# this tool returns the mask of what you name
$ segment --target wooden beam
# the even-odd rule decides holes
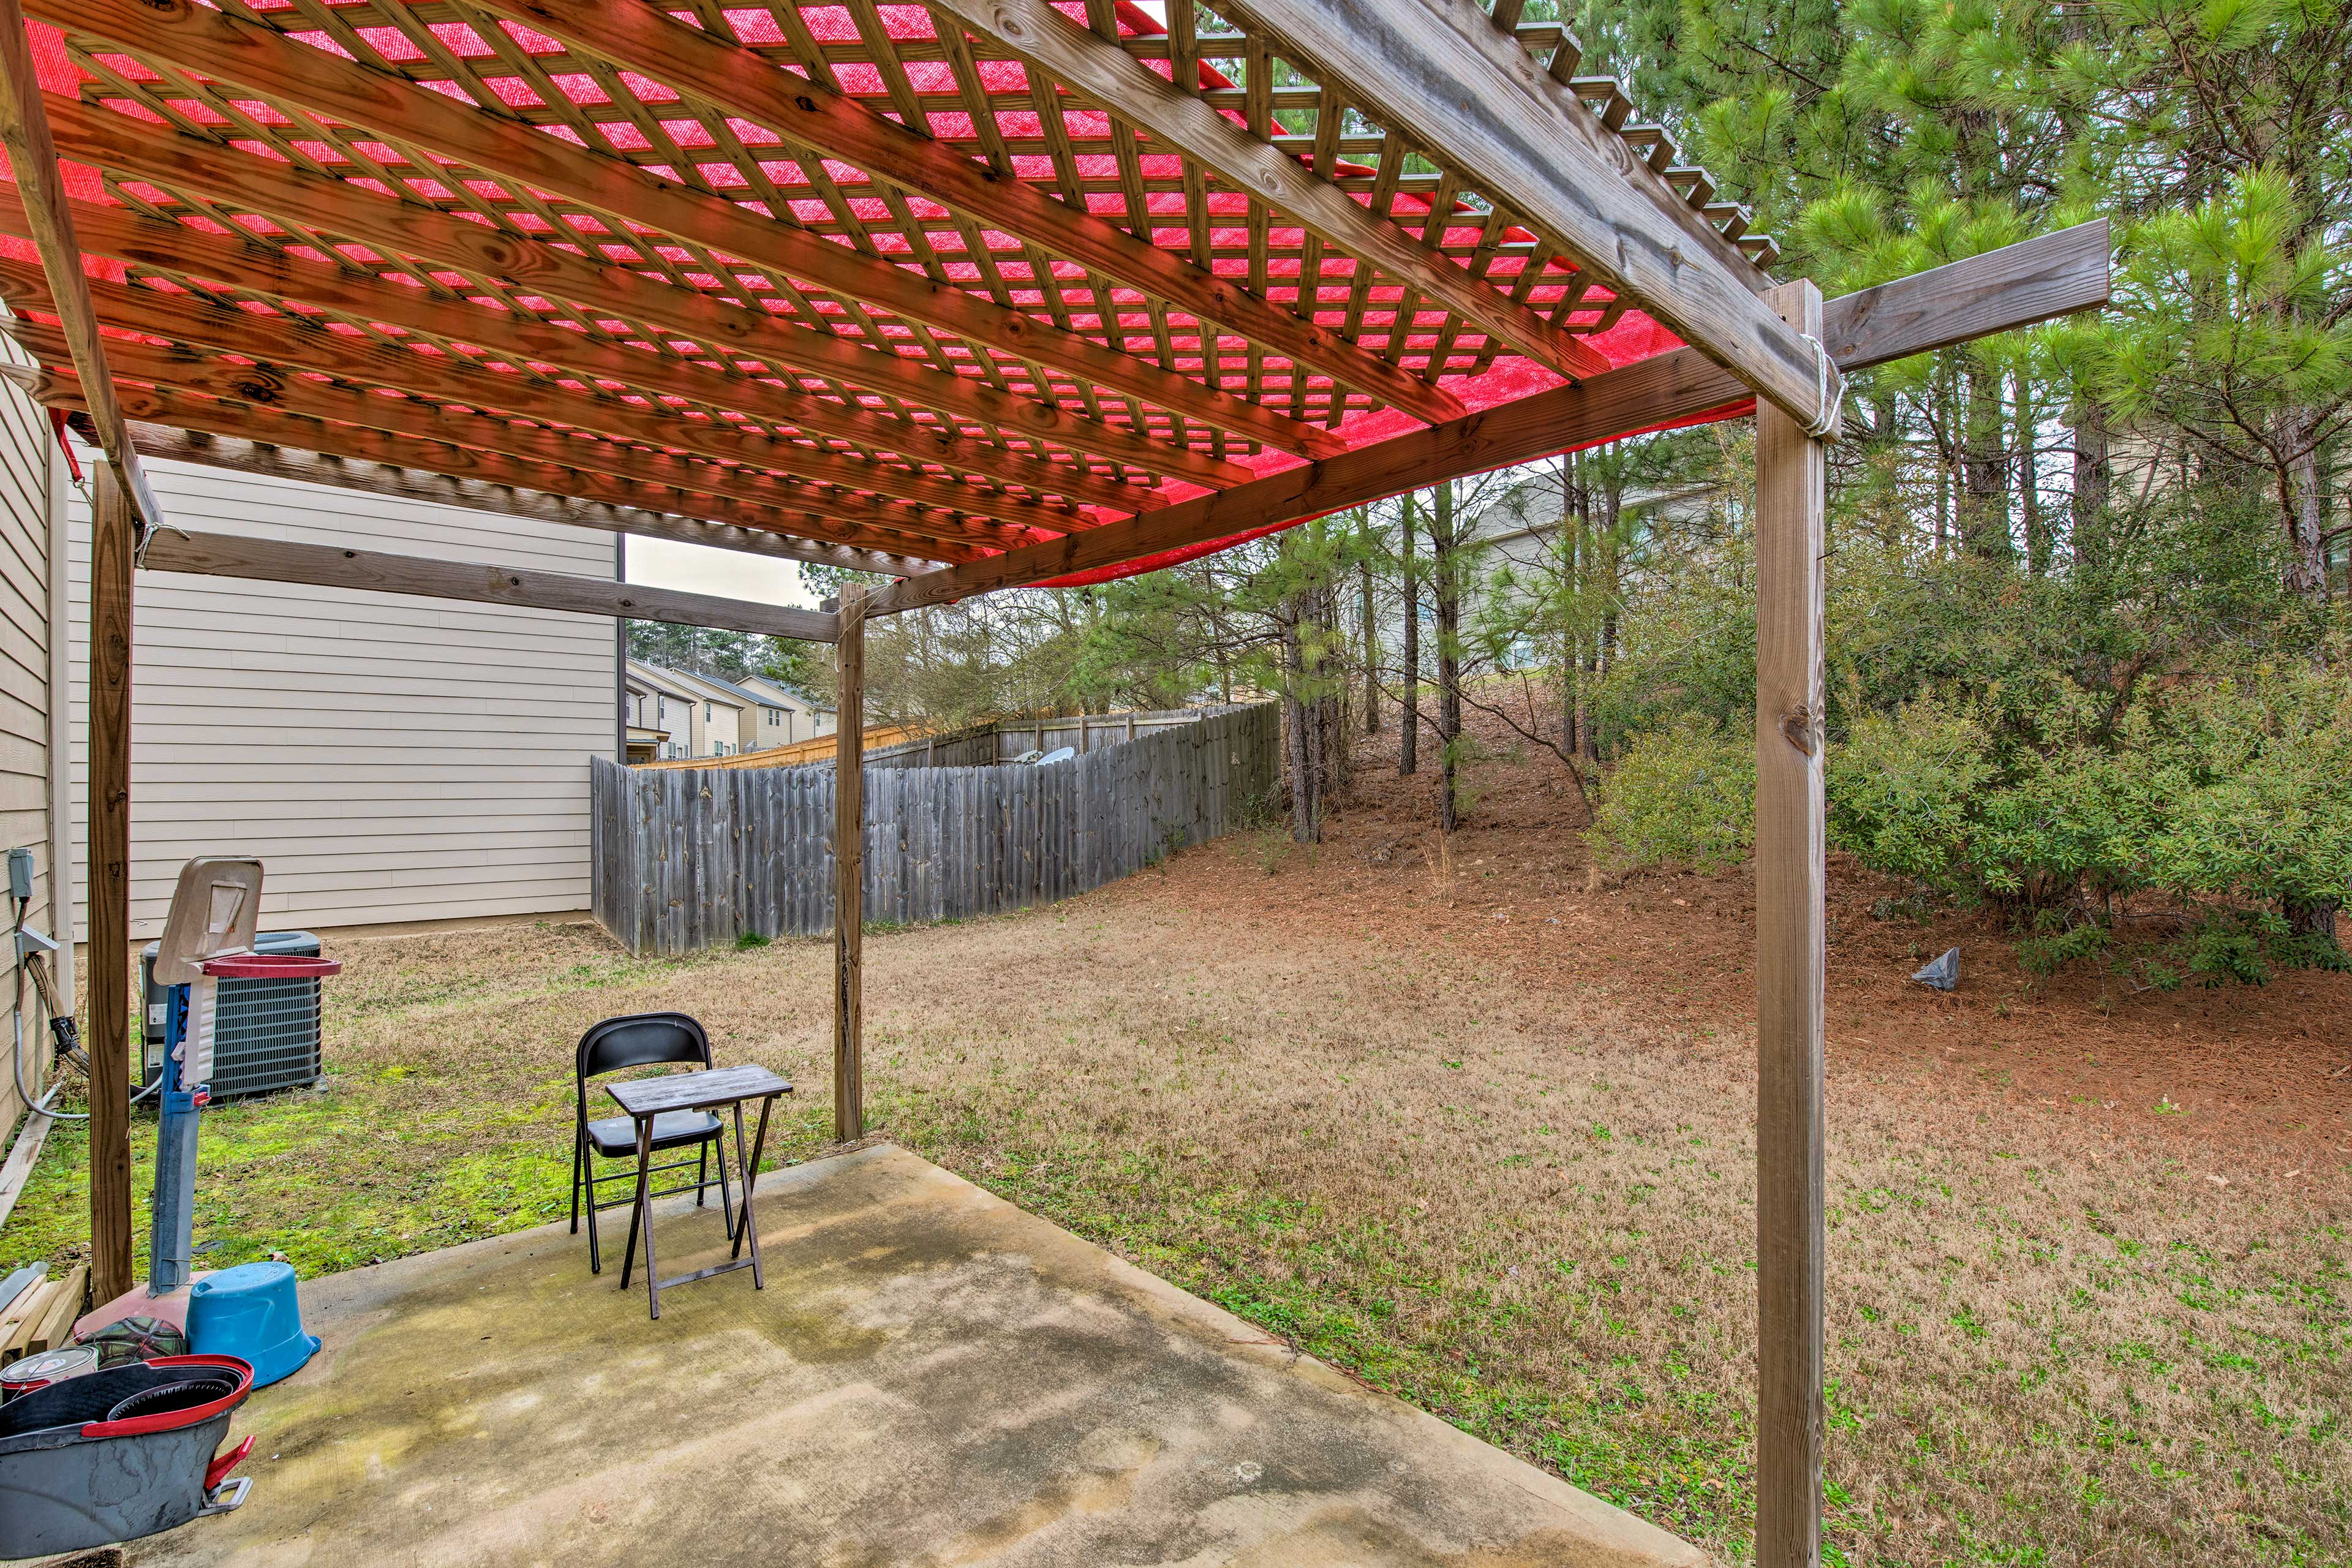
[[[652,509],[773,539],[778,555],[862,570],[874,569],[858,563],[955,562],[972,552],[926,540],[904,539],[883,550],[865,551],[810,538],[803,531],[823,521],[743,503],[720,504],[707,495],[437,442],[396,437],[378,430],[289,414],[275,407],[184,395],[162,389],[132,387],[124,391],[135,440],[157,456],[180,456],[179,444],[243,439],[268,448],[298,448],[327,458],[377,464],[415,474],[420,465],[452,487],[453,504],[468,504],[510,492],[540,492],[563,501],[653,516]],[[75,408],[78,387],[48,372],[0,365],[0,376],[34,394],[51,385],[54,406]],[[173,450],[161,447],[154,432],[166,427],[177,433]],[[320,482],[335,483],[329,468],[320,468]]]
[[[976,487],[948,477],[798,445],[714,419],[693,419],[676,410],[578,393],[535,375],[483,370],[446,354],[420,353],[327,330],[325,325],[291,315],[268,316],[213,304],[195,296],[100,281],[89,288],[100,325],[397,390],[433,401],[506,413],[790,476],[784,488],[798,506],[814,514],[917,531],[929,514],[890,504],[893,500],[969,514],[1005,527],[943,534],[1008,548],[1024,532],[1066,532],[1087,522],[1075,510]],[[17,314],[56,310],[37,268],[0,258],[0,298]]]
[[[1756,297],[1771,282],[1581,101],[1570,87],[1557,80],[1473,0],[1220,0],[1220,10],[1269,39],[1275,53],[1363,108],[1369,117],[1433,150],[1479,188],[1558,241],[1578,264],[1735,374],[1754,391],[1804,422],[1832,413],[1836,404],[1822,397],[1816,351]]]
[[[709,103],[1020,237],[1192,313],[1213,338],[1212,322],[1433,424],[1467,412],[1454,395],[1313,322],[1311,304],[1304,314],[1281,307],[1165,249],[897,121],[817,81],[784,70],[761,55],[637,0],[487,0],[485,7],[562,41],[568,47],[663,81],[690,99]]]
[[[517,120],[496,115],[190,0],[30,0],[30,9],[58,25],[352,125],[425,147],[486,174],[565,195],[616,218],[654,227],[964,338],[978,351],[1014,354],[1284,451],[1326,455],[1343,445],[1332,434],[890,262],[818,237],[778,216],[761,216],[725,198],[673,183],[624,160],[572,144]]]
[[[134,1285],[130,1096],[131,972],[130,922],[132,578],[138,539],[132,507],[110,464],[93,475],[91,609],[89,657],[87,849],[89,1060],[89,1143],[92,1284],[96,1301],[106,1303]]]
[[[1686,348],[1468,416],[1129,520],[890,584],[869,602],[869,614],[893,613],[1120,563],[1338,510],[1457,477],[1517,464],[1710,413],[1743,412],[1751,396],[1735,376]],[[1833,300],[1825,306],[1823,341],[1841,368],[1853,371],[2104,304],[2108,293],[2107,228],[2103,219]]]
[[[960,419],[999,427],[1011,435],[1210,484],[1246,481],[1251,470],[1161,438],[1012,394],[694,289],[676,287],[529,238],[462,219],[426,204],[383,195],[51,94],[45,102],[58,142],[76,156],[171,188],[199,190],[231,206],[331,233],[394,257],[420,257],[602,311],[646,321],[684,333],[715,353],[740,354],[880,392]]]
[[[376,439],[362,456],[339,454],[261,439],[247,416],[242,436],[224,436],[134,419],[128,424],[136,448],[147,458],[173,460],[276,479],[336,487],[388,498],[421,501],[785,560],[811,562],[857,571],[898,574],[929,564],[916,558],[830,546],[779,533],[674,513],[412,466],[432,460],[416,447],[347,426],[331,427]],[[562,484],[566,471],[549,468],[549,482]],[[282,432],[289,442],[302,432]]]
[[[835,796],[835,1138],[845,1143],[865,1135],[862,1060],[863,762],[866,591],[855,584],[843,587],[835,618],[837,672]]]
[[[394,284],[355,268],[315,262],[236,237],[215,235],[125,207],[106,207],[70,203],[80,243],[91,253],[257,293],[311,304],[363,321],[433,334],[524,365],[544,363],[656,395],[674,395],[817,436],[830,436],[909,458],[1130,513],[1153,509],[1166,500],[1152,489],[1071,463],[1052,461],[960,434],[952,428],[864,409],[779,384],[592,337],[581,331]],[[13,188],[0,184],[0,233],[30,237],[26,213]]]
[[[1756,448],[1757,752],[1755,838],[1758,1014],[1759,1400],[1756,1441],[1758,1568],[1819,1568],[1824,1312],[1824,1058],[1825,912],[1823,590],[1827,459],[1824,445],[1778,407],[1759,406]],[[1769,299],[1798,330],[1820,335],[1822,306],[1813,284],[1802,280],[1776,289]]]
[[[1467,319],[1511,350],[1573,379],[1606,373],[1611,363],[1597,351],[1450,259],[1432,250],[1294,157],[1255,136],[1197,96],[1153,71],[1121,47],[1068,19],[1047,0],[937,0],[933,10],[952,16],[971,33],[1038,66],[1087,99],[1214,172],[1223,183],[1289,215],[1324,240]]]
[[[109,374],[73,222],[72,204],[68,200],[18,0],[0,0],[0,148],[5,148],[26,219],[60,317],[72,359],[89,392],[92,422],[100,447],[122,485],[142,527],[162,523],[163,515],[127,434]]]
[[[185,534],[175,528],[150,538],[142,563],[144,569],[438,598],[731,630],[816,642],[833,641],[835,617],[816,612],[555,573],[408,556],[327,545],[214,533]]]
[[[223,434],[246,434],[240,405],[272,407],[321,420],[339,421],[415,439],[487,450],[541,463],[572,467],[790,513],[802,521],[793,531],[807,537],[888,552],[967,558],[976,555],[992,528],[877,502],[867,515],[884,521],[860,524],[810,511],[803,496],[767,476],[605,440],[448,410],[424,400],[389,397],[304,378],[287,370],[207,356],[194,351],[113,339],[109,351],[126,378],[213,399],[179,398],[175,416],[142,387],[121,386],[118,396],[132,416],[165,423],[177,419]],[[79,407],[81,391],[69,368],[57,362],[55,329],[46,323],[0,319],[0,332],[47,361],[39,370],[0,364],[0,374],[47,406]],[[827,500],[828,514],[846,510],[846,504]]]

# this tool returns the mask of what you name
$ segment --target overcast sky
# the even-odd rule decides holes
[[[796,562],[633,535],[626,542],[626,577],[632,583],[771,604],[815,607],[816,599],[801,582]]]

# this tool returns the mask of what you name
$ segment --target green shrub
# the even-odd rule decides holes
[[[1829,842],[1927,897],[1998,907],[2021,932],[2021,961],[2035,974],[2093,958],[2137,963],[2153,984],[2263,983],[2276,966],[2345,965],[2345,952],[2298,913],[2352,900],[2352,686],[2333,671],[2300,665],[2184,678],[2103,710],[2070,699],[2032,703],[1990,691],[1967,700],[1925,697],[1857,718],[1826,758]],[[1687,712],[1663,728],[1633,736],[1597,817],[1604,856],[1621,866],[1678,863],[1716,870],[1738,859],[1752,838],[1753,763],[1745,737]],[[2192,917],[2188,933],[2165,948],[2118,949],[2113,926],[2116,898],[2146,889],[2161,893]]]
[[[1753,838],[1755,780],[1753,737],[1687,713],[1663,729],[1632,738],[1624,756],[1611,773],[1595,819],[1598,847],[1606,861],[1620,868],[1675,864],[1710,872],[1727,868],[1743,858]]]
[[[1925,700],[1904,706],[1892,714],[1868,714],[1857,722],[1845,742],[1831,747],[1826,761],[1829,841],[1881,872],[1944,893],[1960,892],[1972,882],[1967,861],[1969,825],[1985,786],[1996,773],[1984,727],[1966,710],[1942,709]]]

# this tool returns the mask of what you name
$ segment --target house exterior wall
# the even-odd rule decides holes
[[[692,732],[688,711],[690,700],[655,683],[642,673],[643,667],[632,663],[626,682],[628,723],[635,727],[660,731],[664,737],[658,757],[664,759],[691,756]]]
[[[740,683],[759,700],[762,710],[772,708],[782,718],[772,718],[765,710],[759,714],[757,748],[763,749],[817,738],[834,731],[833,714],[817,709],[801,696],[763,677],[753,676]]]
[[[602,618],[350,590],[141,572],[134,596],[131,928],[139,941],[157,934],[179,866],[197,853],[255,853],[266,862],[263,922],[278,928],[585,910],[590,899],[588,757],[613,754],[617,655],[612,622]],[[170,462],[150,462],[150,476],[167,515],[189,528],[609,577],[615,572],[614,537],[596,531]],[[83,861],[89,518],[86,502],[72,507],[75,866]]]
[[[26,923],[54,936],[60,936],[52,890],[64,815],[58,805],[54,715],[58,710],[57,615],[62,552],[55,547],[56,450],[47,415],[12,386],[0,383],[0,851],[19,847],[33,850],[36,879]],[[37,1094],[48,1054],[47,1030],[39,1024],[27,986],[26,1043],[21,1063],[25,1083]],[[0,1068],[0,1141],[24,1109],[15,1072]]]

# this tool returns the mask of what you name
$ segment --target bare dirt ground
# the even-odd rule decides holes
[[[1874,918],[1873,906],[1897,889],[1836,856],[1832,858],[1827,1047],[1833,1074],[1866,1078],[1874,1089],[1941,1098],[1962,1087],[2008,1106],[2054,1111],[2093,1133],[2222,1156],[2281,1181],[2290,1170],[2313,1182],[2352,1154],[2352,973],[2291,970],[2268,985],[2142,991],[2080,966],[2043,981],[2020,967],[2014,943],[1985,917],[1948,911],[1927,922]],[[1403,942],[1451,943],[1539,986],[1600,984],[1663,1026],[1752,1032],[1754,879],[1747,868],[1715,877],[1656,873],[1600,878],[1583,837],[1584,814],[1559,763],[1490,721],[1472,721],[1490,754],[1469,768],[1470,820],[1449,846],[1435,833],[1436,769],[1397,776],[1395,730],[1359,739],[1355,787],[1316,848],[1289,856],[1278,889],[1236,867],[1192,906],[1205,916],[1275,917],[1302,887],[1359,925]],[[1961,985],[1948,995],[1908,981],[1912,971],[1951,946],[1961,949]]]
[[[1645,877],[1594,887],[1570,799],[1537,761],[1479,763],[1471,826],[1441,851],[1421,808],[1430,785],[1367,765],[1362,794],[1311,851],[1274,832],[1234,835],[1086,898],[1012,917],[869,936],[866,945],[868,1093],[887,1134],[1340,1365],[1726,1556],[1748,1555],[1753,1361],[1753,1064],[1746,878]],[[2029,986],[1997,934],[1957,918],[1926,928],[1869,918],[1878,889],[1840,874],[1831,966],[1828,1558],[1846,1563],[2308,1563],[2352,1562],[2352,992],[2342,976],[2290,974],[2266,989],[2116,996],[2085,981]],[[829,1124],[829,946],[801,942],[666,963],[630,959],[593,927],[556,926],[350,942],[329,1010],[331,1088],[208,1114],[197,1232],[215,1264],[283,1248],[309,1273],[527,1226],[565,1212],[572,1044],[598,1016],[665,1006],[702,1016],[723,1059],[764,1061],[800,1082],[781,1157],[818,1153]],[[4,1241],[0,1260],[63,1253],[79,1234],[81,1146],[61,1131]],[[1964,948],[1961,990],[1939,998],[1901,977],[1953,942]]]

